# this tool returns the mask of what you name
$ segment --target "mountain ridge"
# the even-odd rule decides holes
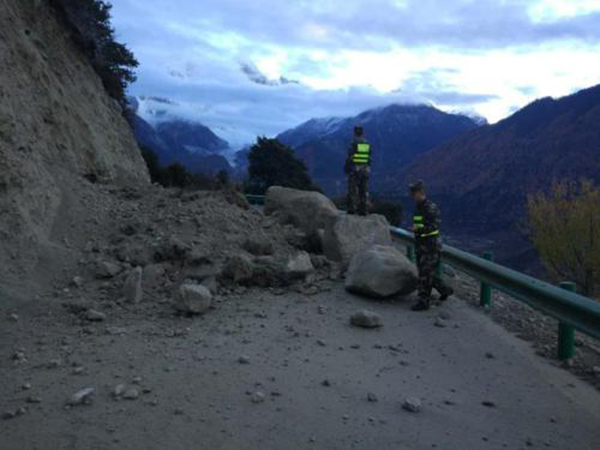
[[[429,105],[391,104],[364,111],[353,117],[342,118],[334,117],[319,119],[312,119],[278,135],[278,139],[293,148],[298,156],[305,162],[312,177],[325,191],[334,196],[342,195],[345,189],[345,175],[343,171],[347,147],[352,138],[354,125],[363,125],[367,138],[374,148],[372,182],[373,190],[377,191],[394,177],[399,170],[409,164],[416,156],[429,150],[447,140],[479,126],[473,119],[461,114],[452,114],[441,111]]]

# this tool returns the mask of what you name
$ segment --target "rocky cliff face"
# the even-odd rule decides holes
[[[123,118],[118,104],[106,94],[98,76],[71,38],[68,30],[47,2],[36,0],[0,0],[0,278],[20,277],[34,269],[44,248],[64,246],[64,242],[53,242],[53,230],[59,217],[68,224],[69,209],[64,203],[66,185],[70,186],[68,193],[72,202],[78,202],[78,190],[84,190],[88,179],[103,183],[118,183],[147,184],[149,180],[146,168],[129,127]]]

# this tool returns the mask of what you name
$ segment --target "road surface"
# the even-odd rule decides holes
[[[423,314],[409,311],[411,299],[380,303],[345,294],[340,282],[327,282],[322,292],[312,296],[293,292],[281,294],[256,289],[221,299],[205,317],[176,317],[167,302],[149,302],[128,308],[103,306],[108,318],[101,322],[86,322],[57,305],[59,300],[45,300],[22,307],[17,322],[2,319],[0,353],[0,412],[28,408],[22,416],[0,421],[0,450],[109,449],[144,450],[255,449],[511,449],[546,448],[576,450],[600,449],[600,393],[565,371],[536,356],[529,346],[490,321],[484,314],[457,299]],[[382,314],[384,326],[378,329],[361,329],[348,324],[351,313],[364,308]],[[97,390],[91,404],[68,408],[64,403],[75,392],[88,386]],[[132,400],[114,399],[113,389],[123,383],[138,390],[139,398]],[[420,412],[409,412],[402,407],[407,397],[421,400]]]

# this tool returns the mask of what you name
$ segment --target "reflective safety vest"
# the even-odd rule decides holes
[[[356,143],[356,151],[352,157],[352,162],[357,165],[368,165],[370,161],[370,152],[371,148],[369,143]]]
[[[414,232],[417,237],[429,237],[436,236],[440,234],[439,230],[431,231],[433,232],[424,233],[421,231],[425,228],[424,221],[424,216],[415,214],[413,217],[413,228]]]

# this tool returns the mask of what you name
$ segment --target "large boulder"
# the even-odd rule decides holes
[[[367,250],[361,251],[354,256],[350,264],[346,277],[345,286],[348,291],[375,298],[384,298],[399,294],[408,295],[416,289],[417,283],[417,273],[416,268],[403,253],[393,247],[377,245]]]
[[[380,215],[370,215],[365,217],[345,214],[340,216],[326,228],[323,238],[323,250],[328,259],[340,262],[345,266],[347,266],[356,253],[369,249],[374,245],[381,245],[392,246],[392,240],[389,229],[389,224],[386,218]]]
[[[292,224],[308,235],[316,234],[318,230],[327,228],[333,223],[340,213],[334,203],[324,195],[317,192],[305,191],[275,186],[268,189],[265,200],[264,212],[268,215],[275,215],[284,223]]]
[[[201,285],[191,284],[183,284],[176,293],[173,305],[179,311],[191,314],[201,314],[205,312],[210,308],[212,301],[212,295],[207,287]]]

